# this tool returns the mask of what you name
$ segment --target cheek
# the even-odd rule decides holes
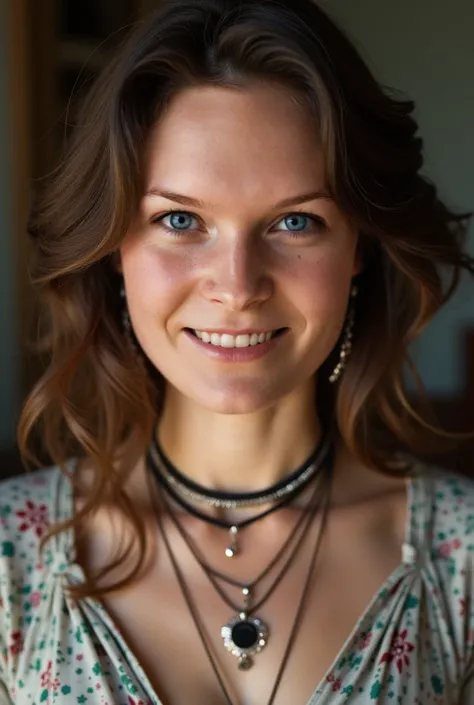
[[[337,327],[340,319],[344,317],[346,310],[353,272],[351,259],[337,256],[331,252],[327,252],[322,256],[304,258],[304,254],[298,262],[298,272],[293,275],[288,283],[288,287],[293,293],[292,298],[299,309],[304,312],[308,323],[327,325],[333,322]]]
[[[146,246],[124,248],[122,255],[122,267],[127,289],[127,296],[131,313],[136,312],[139,318],[141,312],[148,311],[155,314],[160,311],[165,313],[175,306],[184,295],[191,279],[191,268],[187,258]]]

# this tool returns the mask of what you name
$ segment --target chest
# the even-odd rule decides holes
[[[275,589],[253,616],[260,618],[268,627],[268,641],[262,652],[254,656],[254,666],[246,671],[239,670],[236,657],[226,650],[221,633],[221,627],[238,614],[217,592],[201,569],[196,566],[176,536],[170,536],[186,587],[187,600],[164,546],[157,544],[157,561],[147,575],[128,588],[104,597],[104,604],[129,647],[140,663],[164,705],[191,702],[195,705],[222,705],[226,702],[190,611],[190,603],[201,631],[232,702],[243,705],[269,702],[276,681],[280,679],[274,703],[278,705],[289,703],[306,705],[317,688],[329,675],[333,664],[375,594],[400,562],[399,545],[389,542],[379,546],[358,541],[341,541],[344,527],[328,524],[308,585],[306,599],[300,603],[319,529],[316,524],[298,552],[294,561]],[[233,574],[254,575],[272,559],[273,541],[260,541],[254,536],[252,556],[246,563],[232,565]],[[220,583],[227,596],[236,606],[244,605],[240,589]],[[274,573],[256,587],[253,598],[257,602],[272,587]]]

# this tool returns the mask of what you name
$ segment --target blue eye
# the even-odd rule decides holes
[[[185,212],[175,211],[163,215],[157,218],[155,222],[162,222],[166,228],[172,231],[185,231],[191,229],[193,220],[197,220],[193,216]],[[169,218],[169,224],[165,222]]]
[[[284,218],[285,225],[287,226],[290,231],[299,231],[304,230],[307,225],[309,220],[307,216],[297,215],[292,215]]]
[[[325,222],[320,218],[308,214],[300,213],[293,213],[283,218],[279,223],[284,223],[286,228],[275,228],[278,230],[286,231],[292,233],[298,234],[300,233],[305,234],[310,232],[314,232],[314,230],[323,230],[327,227]]]

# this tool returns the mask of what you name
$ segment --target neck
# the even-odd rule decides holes
[[[316,411],[315,393],[312,389],[289,396],[276,406],[252,414],[232,415],[215,414],[186,400],[175,390],[171,388],[167,391],[165,408],[158,429],[158,438],[163,451],[178,469],[196,482],[209,488],[223,491],[246,492],[259,491],[283,479],[304,462],[320,441],[321,430]]]

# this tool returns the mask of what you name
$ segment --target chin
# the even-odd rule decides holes
[[[183,389],[182,392],[200,406],[213,413],[225,415],[240,415],[256,413],[273,405],[286,396],[292,389],[277,389],[274,384],[267,387],[260,385],[254,380],[241,380],[232,384],[224,384],[218,388],[214,387],[205,391],[201,388],[188,396]]]

